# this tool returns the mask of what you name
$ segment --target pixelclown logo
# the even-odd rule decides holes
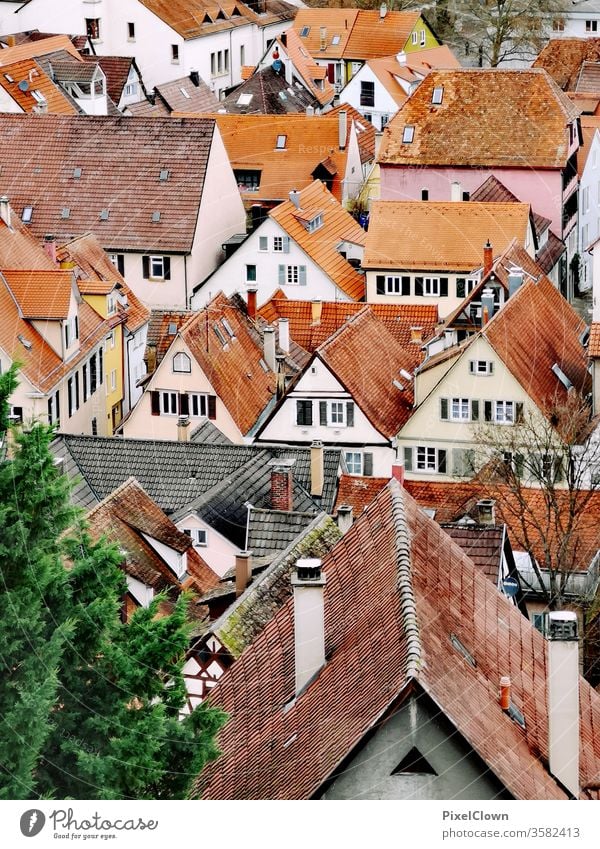
[[[42,830],[45,824],[45,815],[40,809],[31,809],[22,814],[20,821],[20,827],[23,835],[29,837],[33,837],[39,834]]]

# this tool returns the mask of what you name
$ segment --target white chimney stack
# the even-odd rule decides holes
[[[179,417],[177,421],[177,438],[179,442],[188,442],[190,438],[190,421],[189,417]]]
[[[349,505],[343,504],[338,507],[337,516],[337,523],[340,533],[345,534],[350,529],[353,523],[353,508]]]
[[[294,598],[295,668],[295,689],[296,697],[300,694],[325,662],[324,613],[324,587],[327,580],[321,570],[321,559],[298,559],[292,578]]]
[[[264,359],[267,365],[272,372],[275,372],[277,367],[276,360],[275,329],[272,327],[266,327],[263,331],[264,353]]]
[[[4,195],[0,197],[0,219],[5,223],[7,227],[11,228],[11,212],[9,200],[8,196]]]
[[[457,181],[453,181],[451,184],[451,202],[457,202],[461,201],[462,197],[461,183]]]
[[[344,150],[346,146],[347,128],[347,113],[345,110],[341,110],[338,114],[338,119],[339,123],[338,127],[339,133],[339,146],[340,150]]]
[[[296,208],[300,208],[300,192],[296,190],[291,190],[289,193],[289,198]]]
[[[547,700],[549,729],[549,767],[551,774],[561,782],[575,798],[579,798],[579,752],[580,742],[579,719],[579,668],[577,615],[571,611],[552,611],[547,616],[547,641],[548,657],[547,680]]]
[[[279,347],[285,354],[289,354],[290,348],[289,318],[281,318],[278,320],[279,340]]]

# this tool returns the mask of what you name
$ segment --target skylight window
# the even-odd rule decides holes
[[[38,104],[43,105],[41,104],[46,104],[46,99],[42,93],[38,90],[33,89],[31,92],[32,95]]]
[[[474,669],[477,665],[475,659],[455,634],[450,634],[450,641],[454,647],[465,659]]]
[[[224,346],[228,343],[225,337],[220,329],[217,324],[214,324],[213,327],[215,333],[221,344]]]
[[[287,96],[285,92],[284,91],[280,91],[278,96],[282,101],[286,101],[287,100]]]
[[[414,136],[414,126],[408,125],[404,127],[402,139],[402,143],[412,143]]]
[[[103,209],[100,213],[100,220],[108,220],[109,216],[109,210],[107,209]]]
[[[253,93],[241,93],[237,101],[237,105],[248,106],[251,102],[253,97]]]
[[[226,318],[223,318],[222,321],[223,326],[225,329],[227,333],[232,339],[235,338],[235,334],[230,324]]]
[[[154,211],[152,214],[152,221],[156,223],[160,221],[161,219],[161,215],[160,211]]]
[[[21,334],[18,334],[18,338],[21,343],[26,350],[31,350],[32,348],[32,343]]]
[[[70,208],[66,207],[63,207],[61,213],[61,217],[62,219],[66,219],[70,218]]]
[[[187,90],[182,87],[180,87],[180,91],[183,96],[188,99],[191,99],[191,97]]]
[[[159,181],[164,181],[168,180],[169,176],[169,170],[165,169],[161,169],[159,176]]]
[[[33,210],[33,206],[27,206],[23,208],[22,217],[22,223],[30,223],[32,219]]]
[[[287,135],[279,135],[277,136],[276,145],[276,149],[281,150],[285,149],[286,147]]]
[[[82,168],[80,167],[75,167],[73,171],[73,176],[75,179],[79,179],[81,177],[82,173]]]
[[[340,35],[334,35],[332,38],[331,44],[333,45],[337,45],[340,43],[341,37]]]
[[[4,74],[5,79],[10,83],[14,83],[14,78],[9,74]]]
[[[300,32],[300,37],[304,38],[308,36],[310,32],[310,26],[303,26]]]
[[[442,103],[443,95],[443,87],[434,87],[432,95],[432,103],[438,105]]]

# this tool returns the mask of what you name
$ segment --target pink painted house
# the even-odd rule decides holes
[[[494,175],[522,202],[530,203],[539,214],[551,220],[551,229],[568,247],[560,277],[563,294],[571,294],[571,282],[567,276],[568,263],[577,250],[577,154],[581,137],[578,115],[574,106],[544,70],[523,70],[460,69],[431,72],[401,108],[385,130],[378,159],[381,173],[381,200],[466,200],[490,175]]]

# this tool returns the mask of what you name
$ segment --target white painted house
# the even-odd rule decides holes
[[[579,290],[588,291],[592,289],[594,265],[589,247],[597,241],[600,235],[600,120],[594,116],[582,116],[582,130],[585,143],[581,154],[585,156],[583,169],[580,173],[579,200],[579,215],[578,219],[580,267],[579,276]]]
[[[149,88],[196,71],[219,92],[241,82],[241,67],[256,64],[274,38],[286,28],[297,10],[283,0],[252,0],[248,3],[238,2],[222,6],[201,0],[62,0],[59,4],[48,0],[29,0],[14,17],[12,32],[36,28],[44,32],[89,34],[97,55],[134,56]]]
[[[340,301],[361,300],[364,296],[364,277],[358,266],[362,258],[366,233],[320,181],[315,181],[301,192],[290,192],[290,199],[271,210],[263,222],[211,276],[195,289],[191,299],[191,306],[195,309],[202,307],[220,290],[229,296],[236,291],[245,293],[248,287],[257,289],[257,302],[264,303],[279,288],[290,299]]]
[[[566,0],[562,9],[556,10],[552,16],[550,29],[552,38],[565,37],[598,37],[600,33],[600,0]]]

